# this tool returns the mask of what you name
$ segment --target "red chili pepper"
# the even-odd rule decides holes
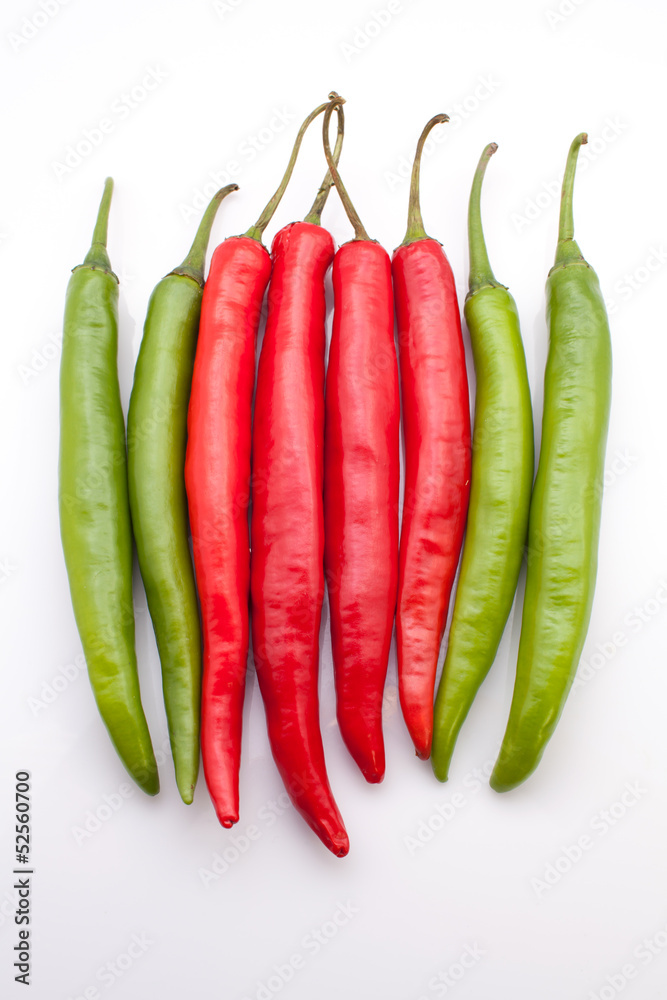
[[[380,244],[368,238],[332,160],[328,142],[329,120],[335,105],[332,101],[324,117],[324,142],[329,168],[355,232],[354,240],[341,246],[334,259],[333,278],[335,305],[326,384],[324,508],[325,526],[325,564],[331,619],[331,636],[337,697],[337,715],[341,734],[350,753],[369,782],[380,782],[384,776],[385,756],[382,729],[382,703],[397,595],[398,561],[399,437],[400,412],[397,364],[393,330],[394,324],[390,258]]]
[[[202,748],[205,779],[221,825],[231,827],[238,819],[242,715],[249,639],[249,593],[250,559],[247,510],[250,490],[251,408],[255,371],[255,346],[262,302],[271,271],[271,257],[260,240],[289,182],[304,133],[311,121],[327,107],[323,104],[306,119],[300,129],[284,178],[256,224],[243,236],[226,239],[215,251],[204,291],[188,418],[189,434],[185,469],[196,575],[203,619],[204,663],[202,702]]]
[[[253,650],[259,684],[265,706],[270,743],[276,764],[294,805],[321,840],[336,856],[344,856],[349,850],[348,837],[329,785],[319,724],[318,680],[319,634],[324,585],[323,570],[324,535],[322,501],[323,459],[325,319],[324,277],[334,254],[333,238],[318,224],[321,207],[304,221],[291,224],[277,233],[272,246],[273,269],[268,298],[268,317],[258,368],[253,435],[253,470],[251,536],[251,585]]]
[[[399,563],[397,634],[399,693],[404,717],[419,758],[429,758],[433,729],[433,697],[439,651],[445,627],[450,596],[460,554],[469,499],[471,453],[469,396],[460,318],[454,276],[440,244],[425,234],[419,203],[419,171],[423,144],[434,125],[448,120],[447,115],[438,115],[428,122],[418,142],[412,176],[407,234],[403,243],[394,253],[392,267],[397,312],[405,445],[405,487]]]

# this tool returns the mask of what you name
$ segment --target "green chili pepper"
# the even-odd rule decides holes
[[[134,640],[134,616],[132,598],[132,536],[128,496],[125,433],[117,373],[118,305],[118,280],[111,267],[106,248],[107,229],[113,182],[109,177],[106,181],[91,245],[83,264],[74,269],[67,288],[60,379],[60,436],[59,499],[61,534],[74,612],[97,705],[115,747],[128,772],[144,791],[155,795],[159,789],[158,772],[140,696]]]
[[[488,145],[481,156],[472,185],[468,213],[470,265],[469,290],[464,309],[472,344],[477,384],[475,406],[470,501],[464,549],[444,668],[435,704],[432,762],[436,777],[445,782],[457,736],[481,684],[494,660],[515,595],[526,538],[534,464],[533,420],[529,385],[516,305],[508,290],[495,279],[489,262],[483,235],[480,208],[481,185],[490,158],[497,148],[495,143]]]
[[[584,133],[576,137],[570,148],[563,182],[558,243],[555,261],[547,280],[547,318],[551,335],[545,375],[544,410],[540,459],[530,508],[527,579],[515,686],[506,734],[490,781],[496,791],[510,790],[525,780],[536,768],[559,719],[579,662],[589,623],[596,577],[605,452],[611,396],[611,343],[606,309],[596,274],[586,262],[573,238],[572,194],[578,151],[588,137]]]
[[[184,475],[188,407],[204,282],[205,257],[213,222],[221,201],[238,186],[231,184],[216,193],[204,214],[192,246],[184,262],[159,282],[150,298],[128,412],[128,466],[130,503],[139,563],[160,656],[164,697],[177,785],[183,801],[191,804],[198,775],[201,683],[201,639],[196,587],[188,542],[188,519]]]

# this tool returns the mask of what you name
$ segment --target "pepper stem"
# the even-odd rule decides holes
[[[572,141],[569,151],[563,180],[561,198],[558,239],[555,261],[556,266],[575,260],[584,260],[581,252],[574,239],[573,204],[573,190],[578,156],[580,147],[588,142],[588,137],[586,133],[581,133]]]
[[[222,188],[213,196],[202,217],[191,247],[184,261],[170,273],[190,277],[203,287],[204,281],[205,260],[212,227],[220,204],[228,194],[238,189],[238,185],[234,183]]]
[[[109,213],[113,190],[113,179],[109,177],[105,179],[103,195],[100,204],[93,234],[91,247],[85,257],[83,265],[113,273],[111,267],[110,260],[106,249]]]
[[[469,295],[474,293],[483,286],[502,287],[496,280],[490,265],[483,232],[480,207],[482,183],[491,156],[496,152],[498,147],[496,143],[490,143],[484,148],[475,172],[471,189],[468,211],[468,229],[470,268],[469,279]]]
[[[353,205],[345,187],[341,179],[332,155],[329,140],[329,124],[332,113],[345,100],[337,95],[326,107],[323,125],[323,140],[325,154],[331,175],[348,218],[354,229],[354,240],[358,240],[372,242],[365,229]]]
[[[449,116],[445,114],[437,114],[426,124],[418,141],[412,171],[409,201],[407,231],[402,246],[406,245],[419,240],[428,238],[424,228],[420,205],[420,171],[422,154],[426,139],[435,125],[449,122]]]
[[[300,128],[285,173],[279,186],[274,194],[267,204],[256,223],[244,235],[261,242],[264,231],[270,222],[283,196],[292,175],[302,141],[308,127],[317,116],[326,110],[328,104],[322,104],[317,108],[305,119]]]
[[[312,206],[304,221],[316,225],[321,225],[321,215],[334,182],[329,169],[326,174]],[[338,119],[338,125],[336,141],[333,156],[336,166],[339,161],[343,143],[344,133],[344,115],[342,104],[338,104],[336,108]],[[334,92],[329,94],[329,99],[333,100],[340,96]]]

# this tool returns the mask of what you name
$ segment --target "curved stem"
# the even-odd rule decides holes
[[[109,213],[113,190],[113,179],[109,177],[105,179],[103,194],[99,208],[92,239],[92,244],[84,260],[84,266],[89,266],[112,273],[109,257],[106,249]]]
[[[420,205],[420,171],[422,154],[426,139],[435,125],[449,122],[449,116],[445,114],[437,114],[426,124],[418,141],[412,171],[408,213],[408,221],[406,235],[401,245],[407,245],[415,241],[428,238],[424,228]]]
[[[283,196],[292,175],[302,141],[308,127],[316,117],[327,109],[328,104],[322,104],[317,108],[305,119],[300,128],[285,173],[279,186],[274,194],[267,204],[256,223],[244,235],[261,242],[264,231],[271,220]]]
[[[354,240],[371,241],[354,207],[341,179],[332,155],[329,140],[329,124],[331,115],[336,107],[344,102],[343,98],[336,97],[327,105],[323,125],[323,140],[325,154],[331,175],[346,213],[354,229]]]
[[[572,239],[574,235],[573,210],[573,187],[579,150],[582,145],[587,143],[588,137],[586,133],[581,133],[572,142],[568,155],[562,188],[558,237],[559,241]]]
[[[573,189],[578,156],[580,147],[588,142],[588,137],[586,133],[580,133],[572,142],[568,154],[562,187],[559,223],[558,242],[555,263],[560,264],[577,259],[583,259],[580,251],[574,239],[573,204]]]
[[[490,265],[483,232],[480,203],[482,184],[488,163],[492,155],[496,152],[498,147],[496,143],[490,143],[483,151],[476,169],[471,189],[468,211],[468,229],[470,268],[469,279],[469,294],[473,293],[483,286],[499,287]]]
[[[226,186],[221,189],[213,196],[202,217],[191,247],[184,261],[170,273],[189,276],[203,287],[204,279],[205,260],[212,227],[220,204],[229,193],[238,190],[238,185],[234,183]]]
[[[108,222],[110,207],[113,191],[113,180],[110,176],[105,179],[103,193],[99,208],[93,235],[92,242],[94,244],[98,243],[105,247],[107,243]]]
[[[330,190],[334,183],[330,170],[326,174],[312,206],[304,221],[316,225],[321,225],[321,215],[327,200]],[[342,149],[344,134],[344,114],[342,104],[338,104],[336,108],[338,120],[337,136],[333,154],[334,162],[338,165]],[[329,94],[329,99],[332,100],[340,96],[333,92]]]

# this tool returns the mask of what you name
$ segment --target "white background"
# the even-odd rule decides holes
[[[666,7],[658,0],[628,4],[600,0],[482,3],[400,0],[381,29],[373,18],[388,2],[323,4],[254,0],[178,2],[47,3],[48,19],[35,1],[12,1],[1,12],[3,128],[0,270],[2,281],[0,594],[2,611],[0,838],[0,992],[4,998],[26,995],[13,981],[13,783],[16,770],[32,771],[34,847],[32,998],[162,997],[407,1000],[436,997],[561,1000],[664,997],[667,978],[667,754],[665,642],[667,555],[665,448],[665,59]],[[331,782],[350,834],[351,854],[341,862],[328,853],[291,808],[274,807],[283,789],[270,755],[254,675],[248,685],[241,781],[242,815],[234,832],[219,828],[202,777],[192,807],[181,804],[165,754],[157,799],[133,791],[99,720],[83,670],[59,541],[56,497],[59,336],[68,272],[86,253],[105,175],[116,178],[109,234],[110,259],[121,279],[119,371],[126,405],[150,289],[184,256],[198,220],[203,187],[235,160],[242,190],[223,203],[211,244],[248,229],[279,180],[300,120],[334,88],[346,97],[347,133],[341,168],[367,230],[391,251],[404,237],[408,185],[397,177],[428,117],[445,110],[453,118],[423,165],[422,200],[426,229],[444,243],[463,295],[467,278],[465,211],[472,171],[486,142],[500,143],[485,180],[483,213],[492,265],[519,305],[539,433],[545,355],[544,283],[555,249],[559,184],[569,143],[582,129],[590,132],[575,189],[575,234],[610,303],[615,372],[597,593],[578,686],[537,773],[520,789],[500,797],[477,777],[495,758],[510,704],[520,616],[515,615],[458,743],[449,784],[442,786],[414,755],[397,707],[393,650],[386,696],[387,777],[381,787],[368,787],[344,750],[335,721],[328,632],[324,632],[321,680],[322,724]],[[167,736],[157,658],[143,592],[136,579],[137,641],[144,701],[157,748]],[[267,235],[306,213],[324,171],[318,125],[308,137],[291,187]],[[102,142],[58,178],[56,164],[105,117],[113,124]],[[323,218],[339,243],[351,238],[351,229],[334,194]],[[128,111],[119,107],[151,69],[161,81]],[[291,118],[282,131],[270,131],[275,109]],[[250,159],[251,138],[261,134],[261,150]],[[241,839],[250,825],[260,832],[252,843]]]

